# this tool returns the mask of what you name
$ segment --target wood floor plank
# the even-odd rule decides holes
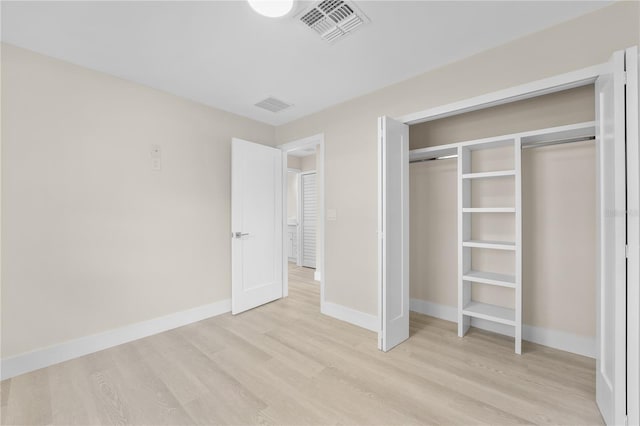
[[[234,377],[245,385],[254,389],[256,393],[268,406],[262,410],[263,416],[276,424],[327,424],[332,423],[328,417],[328,412],[315,401],[310,400],[300,393],[298,388],[291,383],[286,376],[276,374],[270,365],[270,361],[260,364],[247,365],[229,352],[214,354],[216,362],[233,372]]]
[[[81,363],[70,361],[53,366],[48,370],[49,380],[49,390],[51,397],[52,415],[53,423],[59,425],[82,424],[92,425],[100,422],[95,404],[95,402],[86,391],[90,384]]]
[[[0,382],[0,424],[6,424],[6,417],[8,401],[11,385],[11,379]]]
[[[532,392],[532,398],[536,398],[535,394],[555,404],[555,400],[551,395],[568,393],[579,394],[592,401],[593,386],[588,389],[579,386],[572,380],[570,375],[563,379],[559,379],[567,374],[557,375],[558,371],[548,366],[550,371],[542,371],[532,374],[533,370],[530,358],[514,355],[511,350],[506,348],[504,354],[490,348],[485,354],[482,345],[476,345],[472,348],[462,348],[454,349],[450,347],[443,351],[443,345],[433,344],[433,339],[422,342],[415,338],[405,349],[412,350],[421,346],[429,348],[429,355],[432,362],[441,361],[438,367],[453,371],[461,371],[468,377],[474,378],[477,382],[484,383],[488,386],[494,384],[499,388],[504,389],[507,385],[511,392],[523,391],[529,392],[538,389],[538,393]],[[591,380],[595,382],[595,374]],[[554,372],[555,376],[549,374]]]
[[[312,280],[314,270],[290,265],[289,297],[234,316],[226,314],[10,379],[1,382],[0,423],[4,424],[106,424],[353,425],[424,424],[461,425],[482,424],[599,425],[603,424],[595,403],[595,360],[525,342],[523,356],[513,354],[513,339],[474,328],[463,338],[458,338],[455,324],[411,312],[410,339],[386,354],[376,349],[376,334],[319,313],[319,282]]]
[[[127,404],[131,424],[137,424],[150,423],[156,425],[186,425],[193,424],[193,421],[173,394],[160,377],[150,366],[147,359],[143,357],[138,349],[139,344],[135,342],[128,345],[120,345],[112,354],[117,370],[121,377],[125,378],[124,382],[120,384],[120,391],[123,399]]]
[[[90,374],[91,387],[87,390],[92,393],[92,397],[96,402],[97,412],[100,424],[117,425],[124,425],[131,424],[131,414],[127,403],[123,398],[121,388],[125,382],[125,378],[118,373],[114,374],[114,370],[108,370],[104,371],[95,371]]]
[[[5,424],[35,425],[49,424],[53,422],[51,406],[51,400],[49,388],[49,375],[47,369],[41,369],[11,379],[11,391],[8,397],[6,411]]]
[[[203,384],[195,370],[189,366],[185,365],[187,358],[182,351],[193,351],[197,348],[184,347],[168,349],[163,339],[148,338],[140,340],[137,347],[144,359],[151,369],[171,391],[180,404],[184,405],[199,398],[208,391],[207,387]]]

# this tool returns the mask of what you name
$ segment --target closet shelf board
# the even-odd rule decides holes
[[[595,122],[585,122],[548,129],[537,132],[529,132],[522,135],[522,145],[526,146],[549,142],[555,140],[570,139],[595,136],[596,134],[596,129]]]
[[[555,140],[591,136],[595,136],[595,121],[590,121],[538,130],[511,134],[443,145],[411,150],[409,151],[410,157],[410,161],[415,160],[435,158],[457,154],[457,146],[466,147],[472,150],[505,146],[512,144],[516,138],[521,138],[522,145],[534,145],[538,143],[544,143]]]
[[[508,308],[474,301],[470,301],[463,309],[463,315],[479,318],[508,325],[515,326],[515,310]]]
[[[505,147],[514,146],[515,141],[515,137],[511,135],[501,138],[496,138],[495,140],[487,141],[476,141],[462,142],[461,146],[465,147],[472,151],[482,150],[486,150]]]
[[[490,241],[472,240],[462,242],[463,247],[480,248],[484,248],[502,250],[506,250],[515,251],[516,247],[515,243],[513,242]]]
[[[436,147],[429,147],[420,149],[410,150],[409,153],[409,161],[427,160],[450,156],[457,155],[457,146],[440,145]]]
[[[485,284],[505,287],[512,288],[516,288],[515,277],[516,276],[503,274],[470,270],[463,275],[463,280],[468,281]]]
[[[504,170],[502,171],[483,172],[475,173],[467,173],[462,175],[462,179],[473,179],[490,178],[510,176],[515,176],[515,170]]]
[[[497,208],[463,208],[463,213],[515,213],[516,209],[513,207],[501,207]]]

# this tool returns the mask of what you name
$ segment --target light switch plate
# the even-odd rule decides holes
[[[159,158],[152,158],[151,163],[152,161],[152,170],[155,171],[160,171],[161,169],[161,159]]]
[[[161,148],[159,144],[152,144],[151,147],[150,153],[152,170],[155,171],[160,171],[161,169]]]
[[[336,221],[337,219],[337,213],[336,209],[327,209],[326,213],[326,217],[327,221]]]
[[[151,147],[151,158],[161,158],[161,149],[160,145],[156,144],[152,144]]]

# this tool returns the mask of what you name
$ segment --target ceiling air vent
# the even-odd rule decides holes
[[[292,106],[293,105],[272,97],[269,97],[255,104],[255,106],[259,107],[272,112],[275,113],[279,112]]]
[[[324,40],[331,43],[354,31],[362,25],[370,21],[353,3],[342,0],[322,0],[300,14],[298,18],[304,25],[313,30]]]

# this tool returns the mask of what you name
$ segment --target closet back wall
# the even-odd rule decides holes
[[[575,143],[523,150],[523,320],[524,324],[590,337],[595,336],[595,256],[596,252],[595,217],[595,142]],[[456,308],[457,301],[457,159],[447,159],[410,165],[411,269],[411,298]],[[595,114],[593,85],[417,125],[410,127],[411,149],[593,120]],[[513,178],[499,178],[484,187],[481,181],[474,188],[474,207],[509,207],[513,205]],[[474,214],[473,233],[489,240],[512,240],[514,221],[508,214]],[[474,250],[474,268],[513,274],[513,253],[482,250]],[[474,285],[474,298],[480,301],[508,306],[513,303],[513,289]],[[474,166],[500,169],[499,162],[512,163],[512,150],[479,151]]]

